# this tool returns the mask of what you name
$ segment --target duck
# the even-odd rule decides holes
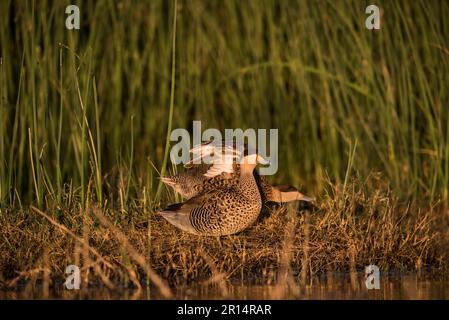
[[[185,165],[187,170],[178,174],[159,178],[163,183],[172,188],[184,198],[189,199],[209,189],[215,189],[233,185],[239,182],[240,168],[239,164],[233,162],[231,170],[229,166],[222,166],[221,163],[240,156],[242,152],[256,152],[256,150],[249,148],[247,144],[238,144],[228,140],[224,140],[216,142],[209,140],[189,150],[193,155],[193,159]],[[254,170],[253,174],[259,189],[263,203],[271,202],[282,203],[297,201],[313,202],[316,200],[301,193],[294,187],[287,184],[276,186],[272,186],[266,178]],[[196,160],[201,160],[213,154],[211,161],[214,164],[201,163],[195,164]]]
[[[240,158],[239,165],[240,173],[235,183],[225,184],[221,187],[204,189],[198,194],[183,202],[170,205],[158,213],[167,221],[183,231],[196,235],[217,237],[234,234],[244,230],[257,220],[262,208],[262,198],[253,171],[258,164],[268,164],[268,161],[258,154],[246,149],[242,151],[231,150],[231,157],[225,157],[227,161],[223,161],[223,157],[216,151],[210,165],[203,175],[208,178],[213,178],[222,174],[229,174],[231,178],[234,173],[234,163],[228,159]],[[200,158],[204,159],[204,154],[200,154]]]

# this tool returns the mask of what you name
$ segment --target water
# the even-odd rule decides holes
[[[244,285],[240,284],[202,285],[182,286],[175,289],[174,294],[176,299],[301,299],[330,299],[334,300],[363,299],[399,299],[403,300],[414,299],[449,299],[449,280],[445,279],[419,276],[417,274],[399,275],[384,277],[380,276],[380,289],[367,290],[363,274],[351,275],[346,274],[342,275],[333,274],[325,277],[314,277],[307,284],[300,286],[296,284],[280,286],[272,285]],[[46,298],[57,299],[162,299],[155,288],[148,290],[144,286],[140,291],[135,289],[123,289],[109,290],[103,287],[84,289],[86,290],[72,291],[66,290],[61,287],[49,291],[48,295],[43,291],[42,286],[25,286],[7,290],[0,291],[0,299],[42,299]]]

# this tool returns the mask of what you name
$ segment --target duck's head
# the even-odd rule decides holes
[[[266,165],[270,164],[268,163],[270,162],[260,155],[256,153],[246,155],[241,159],[240,164],[241,168],[247,169],[251,171],[251,173],[258,164]]]

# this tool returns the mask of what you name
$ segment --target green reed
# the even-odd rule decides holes
[[[347,181],[347,166],[350,160],[353,174],[362,178],[377,170],[401,198],[425,202],[449,199],[449,96],[447,85],[449,81],[449,23],[443,18],[449,15],[449,4],[444,1],[377,1],[383,15],[380,31],[369,31],[364,26],[366,1],[276,1],[272,0],[238,1],[151,1],[77,1],[81,11],[81,30],[66,30],[65,25],[65,2],[21,0],[0,2],[0,200],[2,206],[16,206],[23,202],[44,206],[61,205],[73,200],[118,204],[121,194],[126,206],[142,199],[151,208],[164,189],[157,185],[158,169],[163,175],[167,171],[170,130],[179,127],[190,129],[192,120],[201,120],[203,128],[279,128],[280,169],[272,182],[288,182],[309,193],[316,194],[323,191],[325,175],[337,182]]]

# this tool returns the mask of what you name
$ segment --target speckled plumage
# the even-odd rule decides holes
[[[184,202],[167,207],[161,214],[169,222],[181,229],[187,232],[199,235],[212,236],[217,236],[233,234],[245,229],[253,223],[257,218],[260,212],[262,205],[261,197],[251,169],[244,169],[240,174],[237,183],[227,186],[215,189],[208,189]]]

